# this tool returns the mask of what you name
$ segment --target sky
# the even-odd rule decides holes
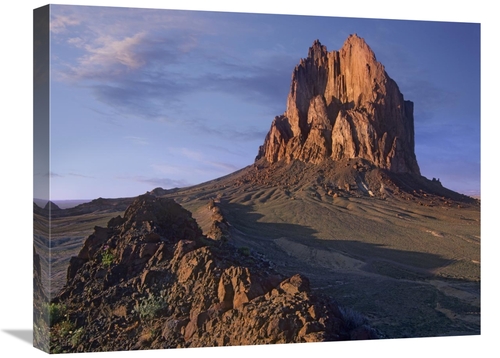
[[[406,99],[414,102],[416,155],[422,174],[429,178],[439,178],[445,187],[469,195],[480,195],[480,24],[474,23],[371,19],[322,16],[280,15],[202,11],[161,10],[133,8],[51,5],[50,28],[50,170],[35,172],[40,178],[49,176],[51,200],[87,199],[136,196],[156,187],[168,188],[189,186],[220,177],[252,164],[274,117],[284,112],[293,68],[307,53],[314,40],[318,38],[328,51],[339,50],[349,34],[356,33],[366,41]]]

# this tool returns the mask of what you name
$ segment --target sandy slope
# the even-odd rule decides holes
[[[315,289],[331,294],[343,305],[354,308],[366,315],[387,337],[407,337],[480,334],[480,210],[478,202],[463,203],[446,197],[422,192],[411,199],[407,192],[396,193],[386,185],[392,195],[370,195],[369,191],[382,193],[373,180],[363,188],[346,191],[329,189],[317,176],[297,175],[292,170],[288,176],[282,172],[278,180],[275,172],[267,185],[248,179],[248,172],[243,171],[204,185],[177,191],[170,195],[191,211],[201,224],[207,221],[206,204],[210,198],[219,198],[223,214],[231,226],[233,240],[237,245],[250,248],[264,255],[286,274],[301,272],[309,276]],[[355,178],[337,170],[336,176],[355,185]]]

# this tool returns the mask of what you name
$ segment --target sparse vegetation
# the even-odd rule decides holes
[[[84,331],[83,327],[81,327],[79,328],[73,332],[71,339],[71,344],[75,347],[81,342],[84,332]]]
[[[46,303],[44,307],[45,316],[45,320],[49,325],[53,325],[60,321],[62,319],[66,312],[66,307],[63,305],[55,303]]]
[[[161,313],[167,306],[167,305],[163,296],[156,297],[150,294],[147,298],[144,297],[140,299],[140,302],[135,305],[135,312],[137,312],[142,319],[150,319],[155,317]]]
[[[58,331],[61,336],[65,337],[71,334],[72,334],[75,329],[76,328],[74,323],[68,320],[66,320],[61,322],[60,321],[59,327],[59,331]]]
[[[33,328],[33,346],[38,348],[46,352],[49,350],[49,330],[47,324],[42,319],[38,319],[34,321]]]
[[[67,319],[60,322],[53,326],[52,331],[50,353],[67,353],[71,350],[68,350],[69,346],[70,345],[74,347],[78,346],[81,343],[84,332],[84,327],[77,328],[75,323],[68,319]]]
[[[360,313],[350,308],[346,307],[339,307],[340,313],[341,311],[342,318],[346,326],[346,328],[351,330],[366,324],[368,323],[367,318]]]
[[[241,247],[237,249],[239,250],[238,251],[241,255],[246,256],[248,257],[250,254],[250,248],[246,247]]]
[[[114,256],[108,246],[104,246],[104,251],[101,256],[101,260],[102,264],[106,267],[109,267],[112,263],[114,259]]]

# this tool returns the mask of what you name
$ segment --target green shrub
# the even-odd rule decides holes
[[[52,325],[58,322],[63,318],[66,313],[66,308],[64,305],[55,303],[46,304],[46,305],[44,309],[46,316],[46,321],[50,325]]]
[[[74,333],[73,332],[75,329],[75,324],[72,322],[68,320],[64,320],[66,321],[62,321],[59,325],[59,335],[63,337],[64,337]]]
[[[106,267],[109,267],[112,263],[114,259],[114,256],[110,250],[109,247],[106,246],[104,251],[101,255],[101,260],[102,264]]]
[[[81,327],[79,328],[73,332],[73,333],[70,340],[73,347],[76,347],[81,342],[84,332],[84,331],[83,327]]]
[[[150,294],[148,298],[141,298],[139,303],[135,305],[135,312],[137,312],[141,318],[153,318],[160,314],[167,306],[167,305],[163,297],[155,297]]]

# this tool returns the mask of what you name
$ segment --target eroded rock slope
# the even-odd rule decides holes
[[[314,295],[310,290],[308,278],[299,274],[286,278],[273,269],[269,262],[252,255],[249,250],[237,249],[225,241],[213,240],[203,236],[191,213],[184,209],[173,200],[146,194],[137,198],[124,214],[109,221],[106,228],[96,227],[94,233],[89,236],[77,257],[72,258],[68,271],[67,283],[53,303],[65,312],[51,327],[51,352],[80,352],[181,347],[197,347],[342,340],[376,338],[375,332],[367,326],[350,318],[331,299]]]

